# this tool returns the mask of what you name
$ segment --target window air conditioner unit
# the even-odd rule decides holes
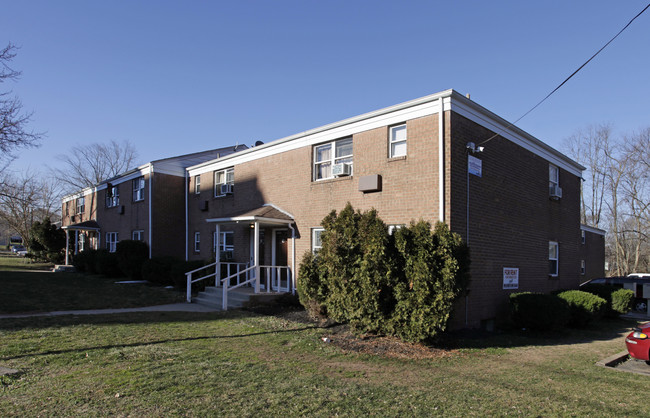
[[[333,176],[337,177],[344,176],[349,176],[351,173],[351,165],[346,163],[337,163],[339,164],[334,164],[332,167],[332,172]]]
[[[231,184],[222,184],[221,187],[220,192],[221,190],[221,195],[228,195],[233,194],[233,185]]]
[[[559,186],[555,185],[551,185],[549,189],[550,197],[552,199],[557,200],[561,198],[562,198],[562,190]]]

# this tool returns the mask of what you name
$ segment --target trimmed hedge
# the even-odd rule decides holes
[[[107,249],[100,249],[96,250],[95,257],[95,271],[98,273],[108,277],[121,277],[123,274],[118,265],[117,255],[108,251]]]
[[[148,246],[145,242],[133,240],[122,240],[117,243],[116,248],[116,256],[120,270],[127,276],[133,280],[140,280],[142,277],[142,266],[149,257],[149,250]]]
[[[634,297],[634,292],[628,289],[624,289],[616,286],[604,284],[587,284],[580,287],[580,290],[599,296],[607,301],[607,308],[605,314],[611,317],[616,317],[620,314],[628,313],[632,308]]]
[[[601,316],[607,307],[607,301],[600,297],[590,293],[578,290],[569,290],[560,293],[556,296],[567,302],[570,310],[570,318],[569,325],[575,327],[583,327],[593,320]]]
[[[150,282],[165,286],[172,286],[183,289],[186,288],[186,273],[206,265],[205,261],[201,260],[189,261],[182,260],[178,258],[169,256],[155,257],[144,262],[142,268],[142,278]],[[206,285],[214,285],[214,278],[210,278],[193,284],[192,291],[203,291]],[[207,269],[201,272],[201,274],[192,278],[202,277],[214,272],[214,269]]]
[[[570,312],[569,307],[566,301],[554,295],[528,292],[510,294],[510,303],[512,319],[515,325],[520,328],[526,328],[538,330],[553,330],[564,326],[570,321]]]

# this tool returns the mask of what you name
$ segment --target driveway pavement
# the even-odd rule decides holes
[[[153,306],[133,308],[103,309],[85,310],[75,310],[31,313],[5,314],[0,315],[0,319],[37,317],[41,316],[46,317],[68,315],[86,315],[109,314],[115,314],[135,312],[170,312],[174,311],[181,312],[214,312],[216,309],[197,304],[189,303],[178,303],[174,304],[160,305]]]

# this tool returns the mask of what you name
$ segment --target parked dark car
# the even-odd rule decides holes
[[[650,322],[641,324],[637,327],[627,336],[625,340],[628,352],[632,358],[649,362],[650,360]]]
[[[22,245],[13,245],[12,244],[11,249],[12,252],[17,254],[20,251],[26,251],[26,248]]]

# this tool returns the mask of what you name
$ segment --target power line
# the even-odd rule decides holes
[[[634,17],[612,38],[602,47],[585,62],[576,70],[554,89],[550,93],[534,106],[520,117],[516,120],[508,125],[504,130],[510,128],[538,107],[566,83],[584,67],[591,61],[612,42],[624,31],[641,15],[650,7],[650,2],[645,8]],[[498,133],[477,145],[485,144],[490,141],[499,135]]]

